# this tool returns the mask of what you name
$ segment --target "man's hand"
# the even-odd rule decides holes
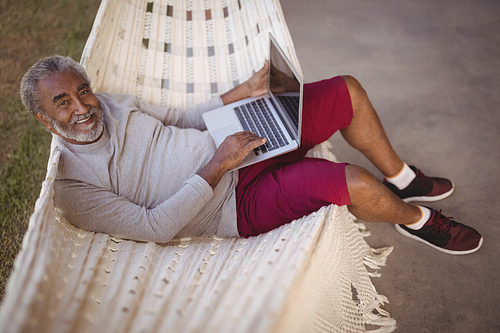
[[[266,142],[266,139],[257,136],[251,132],[238,132],[226,138],[218,148],[212,158],[202,170],[197,174],[207,181],[212,188],[215,188],[224,174],[226,172],[236,167],[240,163],[242,162],[249,152]]]
[[[247,88],[250,92],[250,97],[256,97],[265,94],[268,90],[268,83],[269,61],[265,60],[264,66],[249,79],[244,83],[249,87]]]
[[[248,80],[226,93],[221,96],[222,100],[225,105],[238,101],[245,98],[252,97],[256,97],[265,94],[268,90],[268,73],[269,63],[267,59],[264,65],[259,71],[252,75]]]
[[[247,155],[251,151],[255,148],[265,143],[266,139],[258,136],[251,132],[238,132],[226,138],[216,151],[212,160],[213,160],[223,166],[226,171],[235,168]]]

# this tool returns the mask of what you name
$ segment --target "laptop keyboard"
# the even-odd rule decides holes
[[[298,128],[298,119],[299,101],[299,97],[295,96],[277,95],[276,97],[281,103],[283,107],[286,111],[290,117],[290,118],[293,122],[296,128]]]
[[[267,103],[262,99],[258,99],[258,100],[241,105],[234,109],[245,131],[250,131],[261,137],[263,137],[267,139],[266,143],[253,150],[257,156],[260,152],[265,153],[286,145],[289,143],[280,128],[279,128],[275,119],[268,107]]]

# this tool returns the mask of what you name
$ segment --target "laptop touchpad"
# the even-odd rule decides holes
[[[213,132],[213,136],[217,146],[218,146],[223,142],[226,137],[240,131],[239,127],[236,124],[232,124],[227,126],[220,129],[216,130]]]

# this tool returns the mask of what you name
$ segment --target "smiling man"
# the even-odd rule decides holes
[[[61,152],[54,197],[55,206],[70,222],[84,229],[142,241],[167,242],[173,238],[215,235],[222,237],[251,236],[266,232],[330,204],[345,205],[357,217],[367,221],[394,223],[401,234],[449,254],[468,254],[480,249],[483,239],[476,230],[455,221],[430,208],[408,204],[407,201],[435,201],[448,197],[454,190],[453,183],[447,179],[426,177],[420,170],[403,162],[392,148],[378,117],[361,85],[349,75],[304,85],[303,137],[300,149],[232,172],[250,151],[266,142],[251,132],[242,132],[229,136],[217,149],[200,116],[205,112],[247,97],[260,95],[267,90],[267,63],[247,81],[227,93],[185,110],[176,110],[145,104],[135,96],[105,93],[94,94],[84,69],[69,57],[53,56],[37,62],[24,76],[21,85],[21,96],[24,104],[45,128],[53,133],[53,143]],[[353,147],[361,151],[386,177],[383,184],[363,168],[348,164],[304,157],[308,150],[332,136],[338,130]]]
[[[37,120],[53,133],[62,137],[68,142],[72,144],[85,144],[92,143],[98,140],[103,133],[104,123],[104,116],[97,97],[93,94],[88,82],[82,78],[80,74],[74,70],[68,70],[67,72],[59,73],[55,73],[39,81],[38,85],[39,91],[42,96],[53,96],[53,98],[43,98],[41,101],[41,107],[44,113],[34,113]]]

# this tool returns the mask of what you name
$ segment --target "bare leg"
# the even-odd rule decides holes
[[[343,76],[351,96],[353,111],[353,118],[349,127],[340,131],[347,142],[352,146],[364,154],[387,178],[395,175],[403,168],[403,162],[396,153],[390,144],[380,120],[365,91],[358,81],[350,76]]]
[[[417,222],[421,216],[421,212],[419,208],[415,206],[407,204],[394,194],[374,176],[368,171],[361,167],[353,165],[346,165],[346,178],[348,189],[351,199],[351,204],[348,208],[350,212],[358,218],[368,222],[388,222],[398,224],[409,224]]]
[[[380,120],[365,91],[358,81],[350,76],[344,76],[351,98],[353,109],[353,118],[350,126],[345,129],[341,130],[341,134],[350,145],[360,151],[387,177],[395,176],[403,167],[403,162],[391,146]],[[363,220],[373,222],[386,222],[402,224],[410,224],[416,222],[421,216],[421,212],[418,207],[407,204],[394,194],[368,171],[358,166],[346,166],[346,177],[348,188],[351,198],[349,209],[355,216]]]

